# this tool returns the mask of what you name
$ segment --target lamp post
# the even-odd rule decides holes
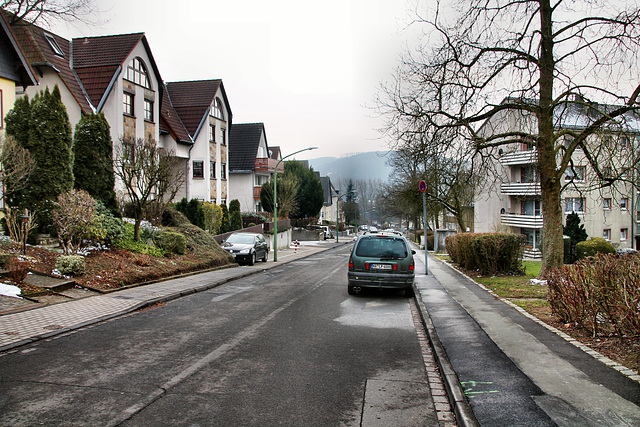
[[[29,218],[29,215],[25,212],[24,214],[20,216],[21,220],[22,229],[22,233],[23,255],[26,255],[26,224]]]
[[[287,155],[281,158],[276,164],[274,171],[274,189],[273,193],[274,195],[273,199],[274,207],[273,212],[274,210],[274,262],[277,262],[277,225],[278,221],[277,210],[277,168],[282,161],[283,160],[289,157],[304,151],[313,150],[319,147],[309,147],[297,151]]]

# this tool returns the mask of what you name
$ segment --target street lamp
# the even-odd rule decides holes
[[[29,215],[25,212],[24,214],[20,216],[22,225],[23,255],[26,255],[26,226],[27,222],[29,219]]]
[[[313,150],[319,147],[309,147],[297,151],[281,158],[276,164],[274,171],[274,189],[273,193],[274,213],[274,262],[277,262],[277,225],[278,221],[277,212],[277,168],[282,161],[283,160],[289,157],[304,151]]]

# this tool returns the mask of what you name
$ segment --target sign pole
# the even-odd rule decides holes
[[[423,218],[424,240],[425,264],[425,275],[429,275],[428,266],[428,253],[427,230],[427,226],[426,203],[426,183],[423,179],[419,184],[419,188],[422,193],[423,205]]]

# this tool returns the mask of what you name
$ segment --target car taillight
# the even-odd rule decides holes
[[[370,269],[370,263],[366,262],[365,265],[365,269],[368,270]]]
[[[393,264],[393,271],[396,271],[398,267],[398,265],[397,264]]]
[[[414,262],[414,260],[412,260],[410,265],[409,268],[410,271],[413,271],[415,267]]]
[[[352,260],[352,258],[349,258],[348,268],[351,269],[355,268],[354,267],[354,264]]]

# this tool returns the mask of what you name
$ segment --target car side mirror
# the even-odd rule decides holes
[[[411,250],[412,254],[415,255],[416,253],[416,251],[415,250]]]

